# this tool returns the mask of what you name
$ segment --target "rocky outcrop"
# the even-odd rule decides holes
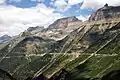
[[[116,18],[120,18],[120,6],[108,6],[108,4],[105,4],[107,5],[103,5],[105,6],[99,9],[94,13],[90,16],[89,21],[94,21],[103,20]]]
[[[45,28],[43,27],[38,26],[36,27],[29,27],[27,30],[27,31],[32,33],[33,34],[38,33],[36,32],[40,32]]]

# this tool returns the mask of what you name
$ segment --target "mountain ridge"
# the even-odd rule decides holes
[[[0,37],[0,44],[1,44],[11,39],[13,37],[6,35],[4,35]]]
[[[120,9],[119,11],[120,7],[120,6],[110,6],[107,4],[105,4],[104,7],[103,7],[99,9],[95,12],[89,17],[89,21],[93,21],[102,20],[113,19],[111,18],[115,19],[113,18],[119,18],[120,16]]]

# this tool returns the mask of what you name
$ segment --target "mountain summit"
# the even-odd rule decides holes
[[[81,26],[82,21],[78,19],[74,16],[72,17],[62,18],[55,21],[55,22],[48,26],[49,27],[45,29],[40,32],[39,32],[35,35],[39,36],[50,39],[59,40],[63,39],[63,38],[73,31],[79,27],[80,24]]]
[[[99,9],[94,13],[90,16],[89,21],[95,21],[102,20],[105,19],[103,20],[107,19],[120,18],[120,6],[110,6],[107,4],[105,4],[104,7],[103,7]]]
[[[0,44],[4,42],[9,40],[10,38],[11,40],[11,37],[7,35],[4,35],[0,37]]]

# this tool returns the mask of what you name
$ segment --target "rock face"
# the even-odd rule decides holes
[[[89,21],[96,21],[106,19],[119,18],[120,18],[120,6],[108,6],[108,4],[105,4],[107,5],[103,5],[105,6],[99,9],[94,13],[90,16]]]

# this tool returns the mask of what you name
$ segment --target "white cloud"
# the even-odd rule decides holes
[[[5,2],[6,0],[0,0],[0,4],[6,3]]]
[[[74,5],[82,2],[85,0],[68,0],[68,4],[70,5]]]
[[[84,21],[88,20],[88,19],[90,15],[81,15],[79,16],[75,16],[80,20]]]
[[[82,6],[81,5],[81,9],[97,9],[102,7],[107,3],[111,6],[120,6],[120,0],[84,0],[84,2]]]
[[[10,6],[6,5],[8,6],[2,5],[0,7],[0,35],[7,34],[12,35],[10,36],[18,34],[28,28],[28,27],[43,26],[49,25],[51,23],[55,20],[61,17],[63,17],[58,13],[54,13],[54,9],[46,7],[44,4],[40,4],[35,7],[29,8],[19,8],[12,6]]]
[[[56,7],[56,10],[62,12],[64,12],[65,11],[73,5],[83,2],[85,0],[55,0],[51,0],[52,3],[50,3],[54,5],[52,6]],[[53,3],[53,1],[55,1],[54,4]],[[69,2],[67,3],[66,1],[67,1]]]
[[[67,2],[64,1],[66,0],[57,0],[54,2],[54,6],[55,6],[57,11],[64,12],[65,11],[70,7],[67,3]]]

